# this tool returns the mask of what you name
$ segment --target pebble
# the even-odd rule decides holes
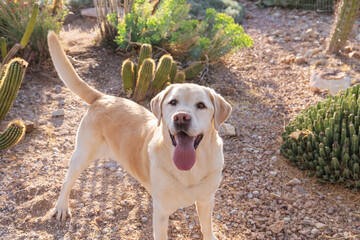
[[[57,86],[55,89],[55,93],[57,94],[61,93],[62,90],[60,86]]]
[[[114,211],[110,209],[108,209],[107,211],[106,209],[106,213],[109,215],[114,215]]]
[[[219,213],[216,217],[217,220],[220,220],[221,219],[221,215]]]
[[[252,192],[253,196],[257,197],[261,196],[260,195],[259,191],[254,191]]]
[[[272,16],[276,18],[277,18],[281,17],[281,13],[279,12],[275,12]]]
[[[311,231],[311,233],[315,235],[319,235],[321,233],[317,228],[313,228]]]
[[[246,196],[251,199],[253,198],[253,194],[251,193],[250,193]]]
[[[63,116],[65,113],[66,112],[62,109],[58,110],[57,110],[52,113],[52,116]]]
[[[287,182],[286,185],[289,186],[293,186],[301,184],[301,181],[299,179],[295,178],[293,178],[293,179]]]
[[[270,171],[269,174],[273,176],[277,176],[278,173],[275,171]]]
[[[276,156],[272,156],[271,158],[271,162],[274,163],[276,163],[278,161],[278,157]]]
[[[192,237],[192,238],[196,238],[197,239],[201,237],[197,234],[193,234]]]
[[[326,225],[322,223],[316,223],[315,226],[316,228],[322,231],[326,228]]]
[[[148,221],[148,218],[146,217],[142,217],[141,219],[141,223],[142,222],[144,223]]]
[[[302,64],[306,63],[306,59],[303,57],[305,56],[297,55],[295,58],[294,62],[298,64]]]
[[[225,123],[221,125],[220,129],[220,133],[221,133],[228,136],[236,136],[236,132],[235,127],[230,124],[226,123]]]

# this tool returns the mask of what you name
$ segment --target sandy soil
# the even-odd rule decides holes
[[[310,178],[279,155],[282,128],[301,109],[325,98],[326,93],[313,93],[308,86],[310,72],[315,68],[336,68],[347,72],[354,82],[359,80],[359,63],[355,60],[344,57],[326,56],[323,49],[333,21],[331,16],[305,11],[274,9],[259,9],[251,2],[245,2],[247,11],[244,29],[254,40],[254,47],[225,57],[209,67],[209,74],[202,81],[198,79],[193,82],[212,87],[224,96],[233,106],[234,111],[228,122],[236,128],[237,135],[233,137],[224,135],[225,166],[221,185],[216,195],[214,216],[214,229],[219,239],[360,239],[360,195],[340,186],[319,184],[315,178]],[[99,159],[81,174],[72,191],[70,202],[73,218],[66,222],[58,222],[50,216],[67,170],[69,159],[74,148],[76,129],[87,107],[79,98],[70,92],[58,78],[49,61],[40,71],[32,70],[28,71],[13,107],[2,124],[2,130],[8,120],[21,119],[34,123],[35,127],[18,145],[1,153],[0,168],[0,239],[152,239],[152,211],[151,198],[143,187],[111,160]],[[91,85],[108,94],[124,97],[121,85],[120,70],[124,57],[97,45],[97,31],[92,23],[78,20],[65,28],[61,35],[65,48],[79,74]],[[195,207],[181,208],[170,217],[169,236],[173,239],[202,239]],[[290,55],[304,56],[305,63],[294,63],[286,60]],[[53,116],[53,112],[62,109],[66,113],[62,116]],[[286,184],[295,178],[299,179],[300,183],[293,185]],[[357,46],[356,33],[350,44]],[[315,35],[304,34],[308,29],[312,29]],[[314,50],[315,54],[305,54],[310,50]]]

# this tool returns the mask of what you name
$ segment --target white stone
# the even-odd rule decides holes
[[[298,179],[296,178],[294,178],[288,182],[287,183],[286,185],[289,186],[293,186],[301,184],[301,181]]]
[[[269,174],[273,176],[277,176],[277,172],[275,171],[270,171]]]
[[[232,136],[236,136],[236,134],[235,127],[229,124],[225,123],[221,125],[220,129],[220,133],[224,134],[225,135]]]
[[[349,76],[342,72],[334,71],[335,70],[329,71],[315,71],[311,74],[310,81],[310,88],[314,91],[316,91],[329,90],[330,94],[334,95],[338,93],[339,91],[347,89],[351,84],[351,80]]]
[[[323,230],[326,228],[326,225],[322,223],[316,223],[315,226],[316,228],[322,231]]]
[[[88,8],[86,9],[82,9],[80,13],[81,13],[81,16],[88,17],[92,17],[97,18],[97,14],[95,8]]]

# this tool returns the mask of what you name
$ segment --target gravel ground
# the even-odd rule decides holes
[[[214,213],[214,229],[219,239],[360,239],[360,195],[340,186],[319,184],[315,178],[310,178],[279,155],[282,129],[295,114],[305,107],[325,98],[326,93],[314,93],[308,88],[309,75],[313,68],[336,68],[346,72],[356,83],[360,78],[358,61],[347,57],[326,56],[323,49],[333,21],[331,16],[305,11],[274,9],[257,9],[253,2],[244,2],[247,10],[244,29],[254,40],[254,47],[225,57],[210,67],[208,76],[194,82],[212,87],[224,96],[233,105],[233,114],[227,122],[235,127],[237,133],[236,137],[224,136],[225,166],[221,185],[216,195]],[[58,222],[50,217],[68,166],[68,162],[74,147],[76,129],[87,106],[64,86],[49,63],[41,71],[29,70],[15,102],[4,122],[0,124],[3,129],[7,121],[18,118],[34,123],[35,127],[20,144],[2,153],[0,164],[0,239],[152,239],[152,213],[151,198],[143,187],[111,160],[99,159],[81,174],[71,193],[70,202],[73,218],[66,222]],[[78,20],[72,23],[72,27],[66,26],[61,34],[65,48],[79,74],[91,85],[108,94],[124,96],[120,82],[120,68],[124,57],[98,46],[96,32],[91,22]],[[177,210],[170,218],[169,236],[173,239],[201,239],[200,227],[194,206]],[[359,40],[355,33],[350,45],[356,48]]]

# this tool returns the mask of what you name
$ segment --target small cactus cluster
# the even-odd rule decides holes
[[[132,60],[128,59],[123,62],[121,73],[123,83],[123,87],[128,97],[134,96],[133,97],[135,101],[140,101],[144,99],[148,92],[152,97],[172,83],[184,83],[185,79],[191,79],[197,76],[204,68],[204,64],[201,62],[196,62],[183,71],[179,71],[176,63],[170,55],[166,54],[161,57],[156,68],[155,67],[155,62],[152,58],[152,47],[148,44],[143,44],[140,50],[138,64],[134,63]]]
[[[315,105],[304,110],[289,123],[282,135],[284,141],[281,147],[281,154],[303,170],[309,169],[309,176],[316,175],[322,181],[330,181],[330,183],[344,183],[348,188],[360,189],[360,173],[359,169],[360,157],[359,147],[360,137],[360,84],[341,92],[335,96],[329,96],[326,101],[319,102]]]
[[[15,44],[9,52],[7,52],[6,40],[2,37],[0,40],[1,53],[3,60],[1,65],[0,63],[0,121],[3,120],[10,109],[16,97],[25,73],[28,63],[24,60],[20,58],[11,58],[16,54],[19,49],[23,49],[28,44],[31,35],[34,29],[35,24],[39,7],[39,3],[34,3],[32,15],[23,36],[20,44]],[[24,123],[18,120],[10,122],[4,132],[0,133],[0,151],[17,144],[24,136],[26,129]]]

